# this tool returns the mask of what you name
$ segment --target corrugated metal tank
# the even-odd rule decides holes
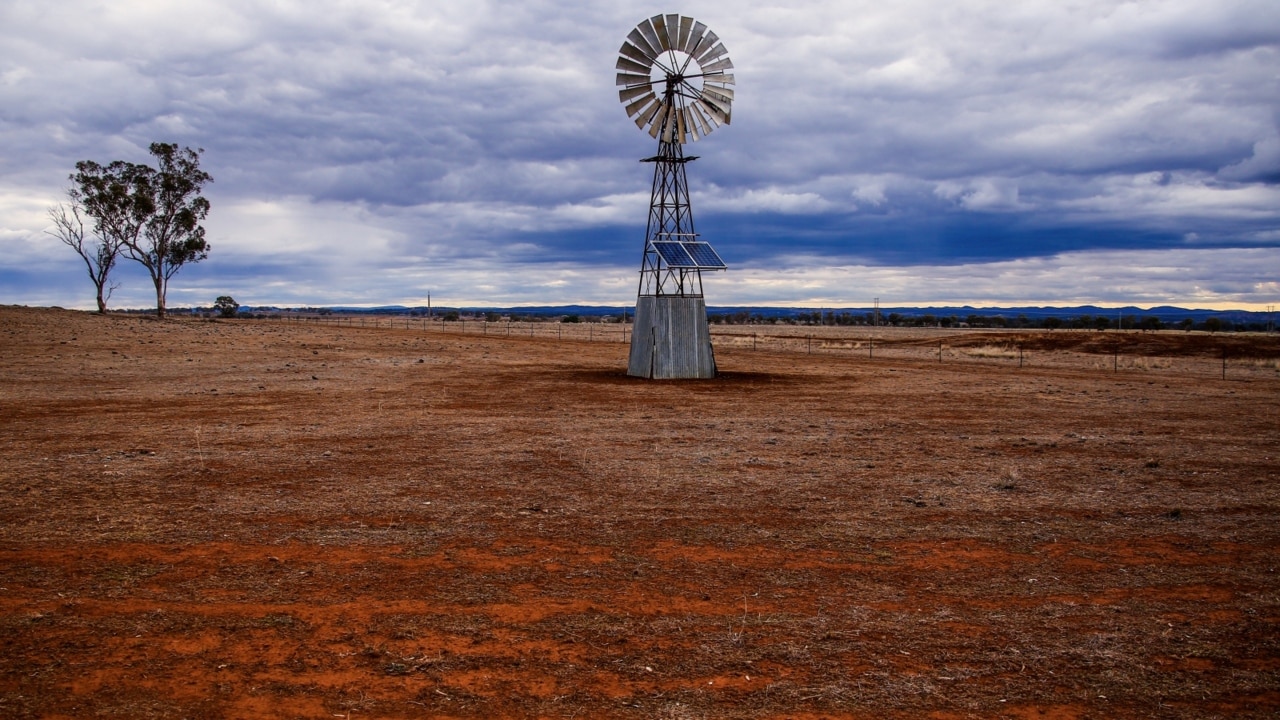
[[[710,337],[704,298],[698,297],[656,296],[640,296],[637,301],[630,351],[628,374],[632,376],[657,379],[713,378],[717,372]]]

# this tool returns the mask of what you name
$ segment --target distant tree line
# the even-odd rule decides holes
[[[1233,322],[1224,318],[1210,317],[1198,322],[1190,317],[1175,323],[1168,323],[1155,316],[1124,315],[1120,317],[1084,314],[1070,317],[1047,316],[1039,318],[1030,318],[1023,313],[1016,316],[970,314],[963,317],[956,315],[937,316],[927,313],[917,315],[892,312],[876,317],[875,313],[859,313],[828,311],[800,312],[790,316],[761,314],[743,310],[732,313],[709,314],[711,324],[742,325],[867,326],[908,327],[1043,329],[1054,330],[1062,329],[1103,331],[1117,329],[1151,331],[1170,330],[1221,332],[1240,331],[1264,332],[1270,329],[1266,322]]]

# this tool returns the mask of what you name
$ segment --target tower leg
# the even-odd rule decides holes
[[[628,375],[656,379],[713,378],[717,372],[707,319],[705,300],[701,297],[663,296],[640,296],[637,301],[630,351]]]

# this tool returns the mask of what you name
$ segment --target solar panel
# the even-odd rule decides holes
[[[680,242],[668,241],[656,241],[651,244],[669,267],[697,267],[697,264]]]
[[[709,243],[703,242],[683,242],[684,248],[692,257],[698,267],[705,268],[726,268],[726,265]]]
[[[653,247],[668,267],[677,268],[720,269],[727,269],[726,265],[709,243],[698,241],[680,241],[667,240],[652,242]]]

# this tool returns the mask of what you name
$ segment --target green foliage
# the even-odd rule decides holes
[[[117,240],[125,255],[146,267],[156,288],[158,316],[164,315],[168,281],[185,265],[206,260],[209,249],[201,223],[207,216],[211,204],[200,193],[204,185],[212,181],[212,177],[199,168],[199,156],[202,151],[166,143],[152,143],[149,149],[159,168],[116,160],[105,167],[93,161],[81,161],[76,164],[77,172],[70,177],[74,185],[70,195],[94,221],[96,232]]]
[[[460,320],[460,315],[459,311],[455,310],[451,310],[444,313],[441,320],[448,322],[456,322]]]
[[[217,298],[214,304],[214,308],[218,311],[220,316],[224,318],[234,318],[240,306],[231,296],[225,295]]]

